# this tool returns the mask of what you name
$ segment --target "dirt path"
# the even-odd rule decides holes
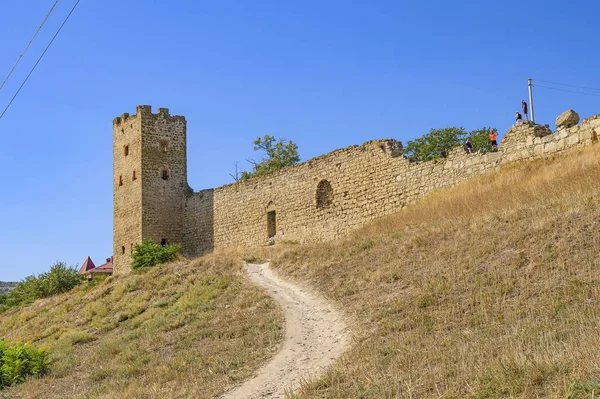
[[[303,288],[285,281],[274,275],[267,263],[260,265],[249,264],[246,269],[251,279],[266,290],[282,306],[285,316],[285,340],[281,350],[273,359],[257,372],[255,377],[225,395],[222,399],[234,399],[285,398],[285,394],[297,389],[301,381],[317,376],[338,357],[342,354],[349,340],[349,330],[340,313],[320,297]]]

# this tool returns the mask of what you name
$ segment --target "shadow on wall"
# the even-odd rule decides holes
[[[184,224],[183,247],[185,255],[191,257],[197,257],[214,250],[214,189],[208,189],[193,193],[187,198],[184,220]]]

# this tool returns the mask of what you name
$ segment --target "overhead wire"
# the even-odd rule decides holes
[[[49,11],[44,19],[23,51],[20,55],[10,71],[0,86],[0,90],[2,89],[12,74],[15,70],[20,61],[29,48],[32,43],[46,22],[49,18],[56,6],[59,1],[60,0],[56,0]]]
[[[600,88],[596,88],[581,86],[553,82],[536,79],[532,80],[535,82],[539,82],[556,85],[570,87],[577,88],[581,89],[588,90],[600,91]]]
[[[535,85],[534,83],[534,87],[538,87],[555,90],[565,92],[571,93],[580,94],[591,96],[595,96],[600,97],[600,92],[599,94],[593,93],[588,93],[577,91],[564,89],[552,87],[541,85]]]
[[[77,1],[56,32],[45,49],[31,69],[30,71],[12,98],[3,111],[0,115],[0,120],[4,116],[7,111],[24,86],[27,81],[50,47],[62,29],[74,11],[81,0],[77,0]]]

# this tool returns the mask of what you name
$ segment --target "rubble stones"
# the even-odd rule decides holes
[[[544,124],[546,125],[534,125],[532,128],[532,135],[536,137],[543,137],[552,134],[552,132],[548,124]]]
[[[580,119],[579,115],[573,110],[569,109],[561,114],[556,119],[556,124],[557,128],[568,128],[573,126],[579,123]]]

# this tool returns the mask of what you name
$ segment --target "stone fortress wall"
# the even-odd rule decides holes
[[[168,242],[181,242],[187,255],[196,256],[216,248],[265,244],[268,240],[279,241],[315,242],[334,239],[375,219],[398,211],[435,190],[451,186],[466,179],[486,173],[510,162],[551,154],[575,147],[588,145],[598,140],[595,132],[600,132],[600,115],[595,115],[578,125],[564,124],[553,134],[548,125],[537,125],[527,122],[513,126],[503,138],[498,152],[468,154],[461,148],[453,149],[446,158],[425,162],[413,162],[402,156],[402,144],[392,139],[375,140],[329,153],[265,176],[193,193],[187,185],[187,177],[180,175],[168,197],[163,196],[159,187],[150,187],[143,194],[163,199],[161,203],[165,206],[173,202],[173,211],[153,207],[150,213],[167,212],[169,217],[149,216],[142,221],[141,238],[152,238],[159,243],[159,237],[165,237]],[[124,213],[116,209],[119,203],[115,200],[115,249],[121,248],[117,225],[122,226],[124,222],[116,219]],[[170,130],[165,127],[160,134],[163,140],[170,140]],[[182,230],[176,233],[170,227],[175,219]],[[115,270],[126,268],[125,257],[120,264],[115,263]],[[150,160],[148,168],[159,169],[163,167]],[[185,149],[176,158],[185,160]],[[144,178],[155,180],[156,176],[144,174]],[[175,128],[176,137],[181,136],[181,132]],[[115,170],[121,165],[115,160]]]

